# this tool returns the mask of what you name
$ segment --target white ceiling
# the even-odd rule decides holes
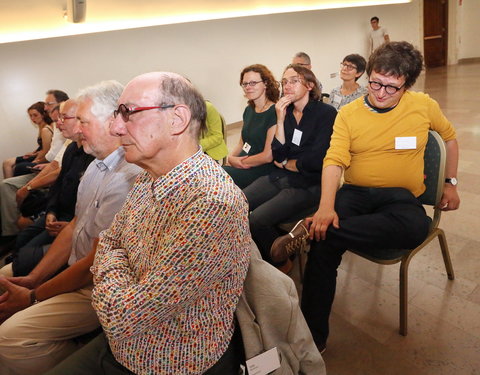
[[[388,4],[407,2],[412,0],[295,0],[168,0],[87,0],[85,23],[69,23],[64,16],[67,8],[67,1],[73,0],[0,0],[0,43],[88,33],[166,24],[235,17],[254,15],[356,6]]]

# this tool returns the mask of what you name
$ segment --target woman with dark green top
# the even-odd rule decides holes
[[[256,64],[244,68],[240,76],[240,83],[248,100],[248,105],[243,114],[243,125],[239,142],[227,158],[227,165],[223,167],[230,175],[238,186],[243,189],[259,177],[268,174],[274,169],[271,145],[275,132],[276,120],[275,104],[279,98],[279,86],[268,68],[260,64]]]

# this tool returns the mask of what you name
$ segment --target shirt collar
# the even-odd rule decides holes
[[[190,176],[196,173],[200,168],[204,166],[208,157],[203,153],[201,147],[197,152],[179,164],[165,175],[161,176],[155,180],[147,173],[148,177],[144,176],[149,179],[152,184],[152,191],[155,199],[160,200],[169,192],[186,183],[190,180]]]
[[[116,167],[117,164],[122,161],[124,157],[124,152],[125,154],[123,147],[119,147],[105,158],[103,160],[97,159],[93,160],[98,169],[101,171],[111,170]]]

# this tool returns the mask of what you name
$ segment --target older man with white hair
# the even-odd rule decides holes
[[[135,78],[127,85],[121,97],[111,131],[117,135],[125,149],[126,160],[144,168],[123,207],[108,230],[102,233],[92,270],[95,284],[92,300],[109,344],[102,335],[54,369],[49,374],[203,374],[238,375],[240,360],[235,349],[235,311],[247,272],[251,239],[248,227],[248,206],[244,195],[214,160],[204,154],[198,144],[199,133],[204,124],[206,113],[204,100],[191,83],[176,73],[147,73]]]
[[[140,168],[126,162],[119,138],[109,134],[109,127],[114,108],[123,88],[117,81],[106,81],[81,91],[78,96],[77,121],[76,128],[85,151],[96,157],[86,170],[79,187],[74,219],[60,232],[39,264],[26,277],[0,278],[0,284],[7,292],[0,296],[0,344],[0,366],[3,374],[41,374],[77,349],[77,344],[70,339],[96,329],[99,323],[91,304],[92,277],[89,269],[92,264],[99,233],[110,225],[116,212],[120,209]],[[67,262],[68,266],[63,272],[59,272]]]

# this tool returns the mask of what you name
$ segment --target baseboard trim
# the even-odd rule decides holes
[[[468,58],[460,59],[458,60],[458,64],[462,64],[479,63],[480,61],[480,57],[475,57],[473,58]]]

